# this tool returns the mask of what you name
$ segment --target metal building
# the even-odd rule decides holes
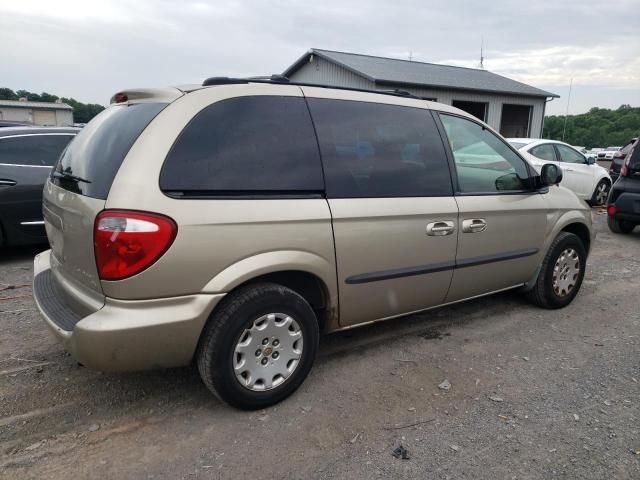
[[[542,133],[546,102],[559,96],[485,70],[427,63],[318,49],[311,49],[286,70],[283,74],[293,81],[369,89],[398,89],[406,91],[422,98],[454,106],[466,111],[479,118],[506,137],[528,137],[539,138]]]
[[[34,125],[45,126],[69,126],[73,125],[73,109],[70,105],[62,103],[44,102],[34,102],[21,99],[17,101],[11,100],[0,100],[0,120],[29,123]]]

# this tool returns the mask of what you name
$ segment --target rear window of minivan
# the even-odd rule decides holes
[[[166,107],[167,103],[138,103],[140,104],[115,105],[108,108],[95,117],[85,126],[62,154],[54,170],[68,178],[52,178],[52,182],[61,187],[79,194],[100,199],[106,199],[116,174],[132,145],[153,118]]]

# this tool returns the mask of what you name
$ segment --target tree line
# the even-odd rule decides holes
[[[584,146],[590,149],[596,147],[623,146],[632,138],[640,136],[640,107],[631,107],[627,103],[614,110],[599,108],[591,108],[588,113],[566,116],[560,115],[546,116],[544,123],[543,138],[549,139],[560,140],[575,146]]]
[[[106,108],[98,104],[86,104],[78,101],[72,98],[60,97],[44,92],[39,94],[23,90],[14,91],[9,88],[0,88],[0,100],[18,100],[25,97],[28,101],[49,102],[53,103],[59,100],[63,103],[70,105],[73,109],[74,123],[87,123],[96,115]]]

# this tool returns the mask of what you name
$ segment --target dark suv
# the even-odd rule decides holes
[[[0,129],[0,246],[9,245],[47,243],[42,212],[42,192],[45,181],[50,174],[52,167],[69,142],[80,129],[74,128],[28,127],[9,127]]]
[[[612,161],[609,170],[609,174],[611,178],[612,182],[615,182],[619,176],[621,170],[626,158],[635,144],[638,139],[633,137],[622,149],[614,153]]]
[[[608,226],[615,233],[630,233],[640,222],[640,142],[637,138],[624,148],[628,150],[621,167],[619,177],[612,187],[608,202]]]

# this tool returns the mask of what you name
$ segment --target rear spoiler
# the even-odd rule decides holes
[[[177,88],[168,87],[166,88],[132,89],[125,90],[115,93],[110,100],[110,104],[114,104],[132,102],[171,102],[185,94],[183,91]]]

